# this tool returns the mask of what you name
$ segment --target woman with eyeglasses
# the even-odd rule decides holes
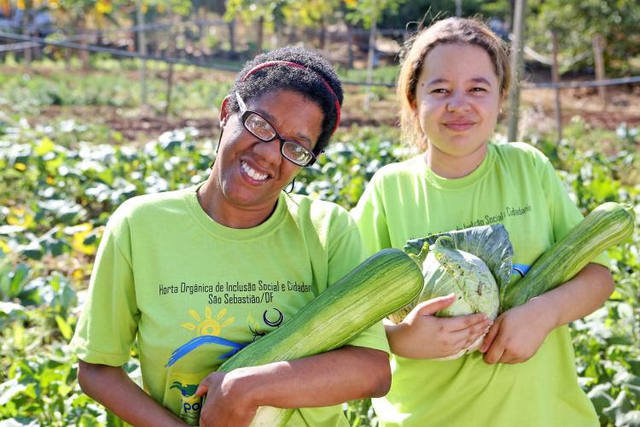
[[[343,348],[303,359],[234,370],[228,373],[214,372],[220,364],[248,344],[290,320],[295,313],[363,260],[363,250],[357,228],[345,210],[333,204],[283,192],[303,167],[312,165],[339,124],[342,95],[341,83],[327,61],[315,53],[301,48],[283,48],[257,57],[242,69],[220,109],[221,132],[217,155],[209,177],[203,184],[182,190],[132,198],[117,209],[108,222],[94,265],[87,302],[80,318],[72,344],[80,360],[78,376],[82,389],[131,425],[192,425],[247,426],[260,405],[297,409],[287,425],[333,426],[347,424],[340,406],[333,406],[352,399],[383,395],[390,386],[388,346],[381,324],[365,331]],[[132,345],[137,339],[144,391],[130,379],[123,368],[130,358]]]

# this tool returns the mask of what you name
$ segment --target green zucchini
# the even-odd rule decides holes
[[[311,301],[287,322],[275,330],[246,347],[222,364],[217,371],[228,372],[237,368],[295,359],[333,350],[346,344],[360,332],[378,322],[391,313],[404,306],[414,299],[422,289],[423,279],[419,266],[405,253],[397,249],[385,249],[370,257]],[[271,408],[260,408],[252,424],[273,426],[282,425],[291,414],[292,410],[275,410]]]
[[[540,256],[534,263],[531,268],[523,278],[511,285],[505,287],[501,300],[501,312],[522,304],[534,297],[540,295],[571,279],[596,256],[606,249],[627,239],[633,234],[635,223],[635,215],[632,206],[611,202],[607,202],[597,207],[568,233]]]

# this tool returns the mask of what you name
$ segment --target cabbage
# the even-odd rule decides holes
[[[488,226],[474,227],[466,229],[433,235],[407,242],[405,250],[422,268],[422,272],[425,279],[422,292],[412,303],[389,316],[392,321],[399,323],[418,303],[429,299],[454,293],[458,297],[452,305],[435,313],[436,316],[447,317],[483,312],[492,320],[497,316],[500,303],[500,297],[509,282],[513,250],[506,229],[500,223]],[[458,354],[443,359],[452,359],[476,350],[481,345],[482,337]]]
[[[422,270],[425,281],[425,285],[419,299],[425,300],[454,293],[458,296],[456,301],[448,307],[435,314],[442,317],[449,317],[481,312],[486,314],[489,318],[494,319],[497,315],[499,307],[499,288],[488,267],[480,258],[468,252],[456,249],[451,238],[447,236],[441,236],[431,248],[422,266]]]

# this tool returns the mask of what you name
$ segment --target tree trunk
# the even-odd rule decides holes
[[[367,68],[366,85],[366,93],[364,103],[364,111],[368,111],[371,95],[371,90],[372,76],[374,64],[375,49],[375,45],[377,25],[376,13],[372,18],[372,22],[370,30],[369,41],[369,46]]]
[[[552,81],[554,83],[558,83],[559,81],[558,62],[557,58],[558,54],[558,42],[557,33],[553,30],[551,31],[552,43]],[[561,106],[560,89],[555,87],[555,112],[557,127],[557,132],[558,144],[561,142],[563,133],[562,112]]]
[[[231,54],[235,57],[236,52],[235,31],[235,20],[231,20],[228,24],[229,41]]]
[[[166,93],[166,103],[164,111],[164,116],[167,117],[170,113],[173,84],[174,72],[174,63],[170,62],[168,66],[167,86]],[[170,30],[169,36],[168,56],[172,58],[176,57],[176,31],[177,33],[176,26],[172,26]],[[175,19],[175,17],[171,16],[170,15],[172,23]]]
[[[24,36],[32,37],[29,30],[30,20],[30,13],[32,8],[31,1],[26,1],[25,6],[23,11],[22,22],[22,32]],[[31,43],[27,42],[27,46],[24,50],[24,55],[25,67],[29,70],[31,66],[32,54],[30,44]]]
[[[86,48],[88,44],[86,38],[82,37],[81,44],[83,48],[80,52],[80,55],[82,63],[82,69],[86,71],[90,69],[90,59],[89,52]],[[86,27],[83,25],[80,32],[85,33],[86,31]]]
[[[509,94],[509,108],[508,131],[508,137],[509,141],[516,141],[518,137],[519,103],[520,87],[520,82],[522,77],[523,61],[524,34],[524,20],[526,5],[526,0],[516,0],[514,30],[514,35],[511,48],[511,65],[513,79],[512,88]]]
[[[456,8],[456,15],[457,17],[461,17],[462,15],[462,0],[455,0]]]
[[[319,48],[320,50],[324,50],[326,46],[326,37],[327,33],[326,28],[326,24],[324,16],[321,18],[320,25],[319,44]]]
[[[256,50],[255,54],[262,52],[263,41],[264,35],[264,18],[265,17],[261,16],[258,20],[257,38],[256,43]]]
[[[348,50],[348,68],[353,70],[354,66],[354,57],[353,38],[353,34],[351,26],[347,25]]]
[[[605,70],[603,56],[604,42],[600,34],[595,34],[592,41],[594,57],[596,80],[599,81],[605,80]],[[599,86],[598,89],[600,100],[604,109],[607,105],[606,92],[606,86]]]

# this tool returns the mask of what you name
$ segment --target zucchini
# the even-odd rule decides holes
[[[504,294],[501,299],[501,312],[522,304],[530,299],[546,292],[571,279],[587,264],[596,256],[609,247],[617,244],[629,238],[633,233],[635,222],[634,212],[632,206],[611,202],[607,202],[597,207],[568,233],[553,245],[538,258],[524,277],[513,284],[505,287]]]
[[[222,364],[217,371],[228,372],[237,368],[264,364],[301,358],[335,349],[345,345],[360,332],[412,301],[422,289],[423,279],[419,266],[405,253],[397,249],[384,249],[367,259],[311,301],[286,323],[243,349]],[[293,410],[277,410],[266,408],[260,408],[251,426],[262,425],[271,426],[282,425],[291,414]]]

